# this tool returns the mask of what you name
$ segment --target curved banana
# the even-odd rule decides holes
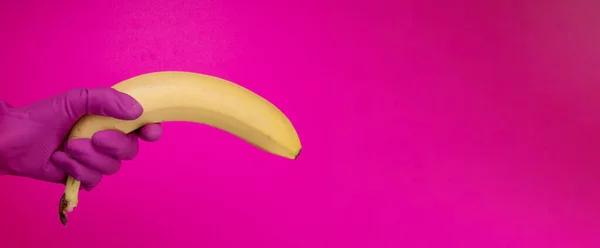
[[[276,107],[265,99],[241,86],[217,77],[189,72],[166,71],[144,74],[128,79],[111,87],[117,90],[130,95],[142,105],[144,112],[138,119],[131,121],[120,120],[108,117],[88,115],[82,118],[75,124],[70,133],[68,139],[83,138],[91,138],[94,133],[98,131],[111,129],[129,133],[149,123],[176,121],[183,121],[204,124],[226,131],[270,153],[294,160],[301,152],[301,144],[296,131],[289,119]],[[67,222],[67,214],[77,205],[80,182],[69,176],[67,180],[66,187],[59,205],[59,217],[64,226]]]

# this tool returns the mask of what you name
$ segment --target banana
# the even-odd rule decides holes
[[[288,118],[275,106],[260,96],[241,86],[223,79],[212,76],[197,73],[178,71],[164,71],[144,74],[130,78],[111,87],[131,96],[142,105],[144,112],[138,119],[130,121],[120,120],[108,117],[88,115],[80,119],[73,127],[68,137],[69,140],[79,138],[91,138],[95,132],[103,130],[118,130],[125,133],[129,133],[149,123],[177,121],[191,122],[211,126],[226,131],[267,152],[289,159],[296,159],[299,155],[302,147],[297,132]],[[67,212],[71,212],[77,205],[80,182],[68,175],[64,193],[61,198],[59,206],[59,215],[61,223],[66,226],[67,222]]]

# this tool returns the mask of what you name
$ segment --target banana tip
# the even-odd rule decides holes
[[[302,149],[301,147],[300,149],[294,158],[295,161],[300,155],[302,150]]]
[[[65,194],[63,194],[60,200],[59,207],[59,219],[63,226],[66,226],[67,224],[67,214],[66,216],[67,208],[68,204],[65,197]]]

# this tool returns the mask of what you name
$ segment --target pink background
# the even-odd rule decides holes
[[[198,1],[194,0],[132,1],[20,1],[0,2],[0,70],[1,76],[0,98],[21,106],[73,87],[111,85],[132,76],[156,70],[186,70],[210,74],[232,80],[266,97],[287,113],[296,126],[305,147],[299,161],[290,161],[267,154],[215,129],[182,123],[165,123],[164,137],[159,143],[144,143],[137,159],[127,163],[119,173],[106,179],[90,193],[85,192],[68,228],[60,226],[55,208],[63,186],[14,177],[0,177],[0,247],[88,247],[292,247],[296,248],[341,247],[599,247],[600,199],[600,22],[599,5],[573,1],[328,1]]]

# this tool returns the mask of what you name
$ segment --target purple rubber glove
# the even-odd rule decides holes
[[[23,107],[13,107],[6,103],[0,101],[0,174],[6,174],[31,178],[56,183],[65,183],[67,174],[82,182],[82,187],[89,191],[99,183],[103,175],[110,175],[120,170],[121,160],[132,160],[138,153],[138,137],[146,141],[157,141],[162,131],[160,124],[150,124],[143,127],[130,134],[126,134],[113,130],[96,132],[91,139],[75,139],[65,143],[66,138],[75,122],[85,114],[100,115],[126,120],[135,120],[142,114],[143,110],[140,104],[130,96],[110,88],[94,88],[92,89],[74,89]]]

